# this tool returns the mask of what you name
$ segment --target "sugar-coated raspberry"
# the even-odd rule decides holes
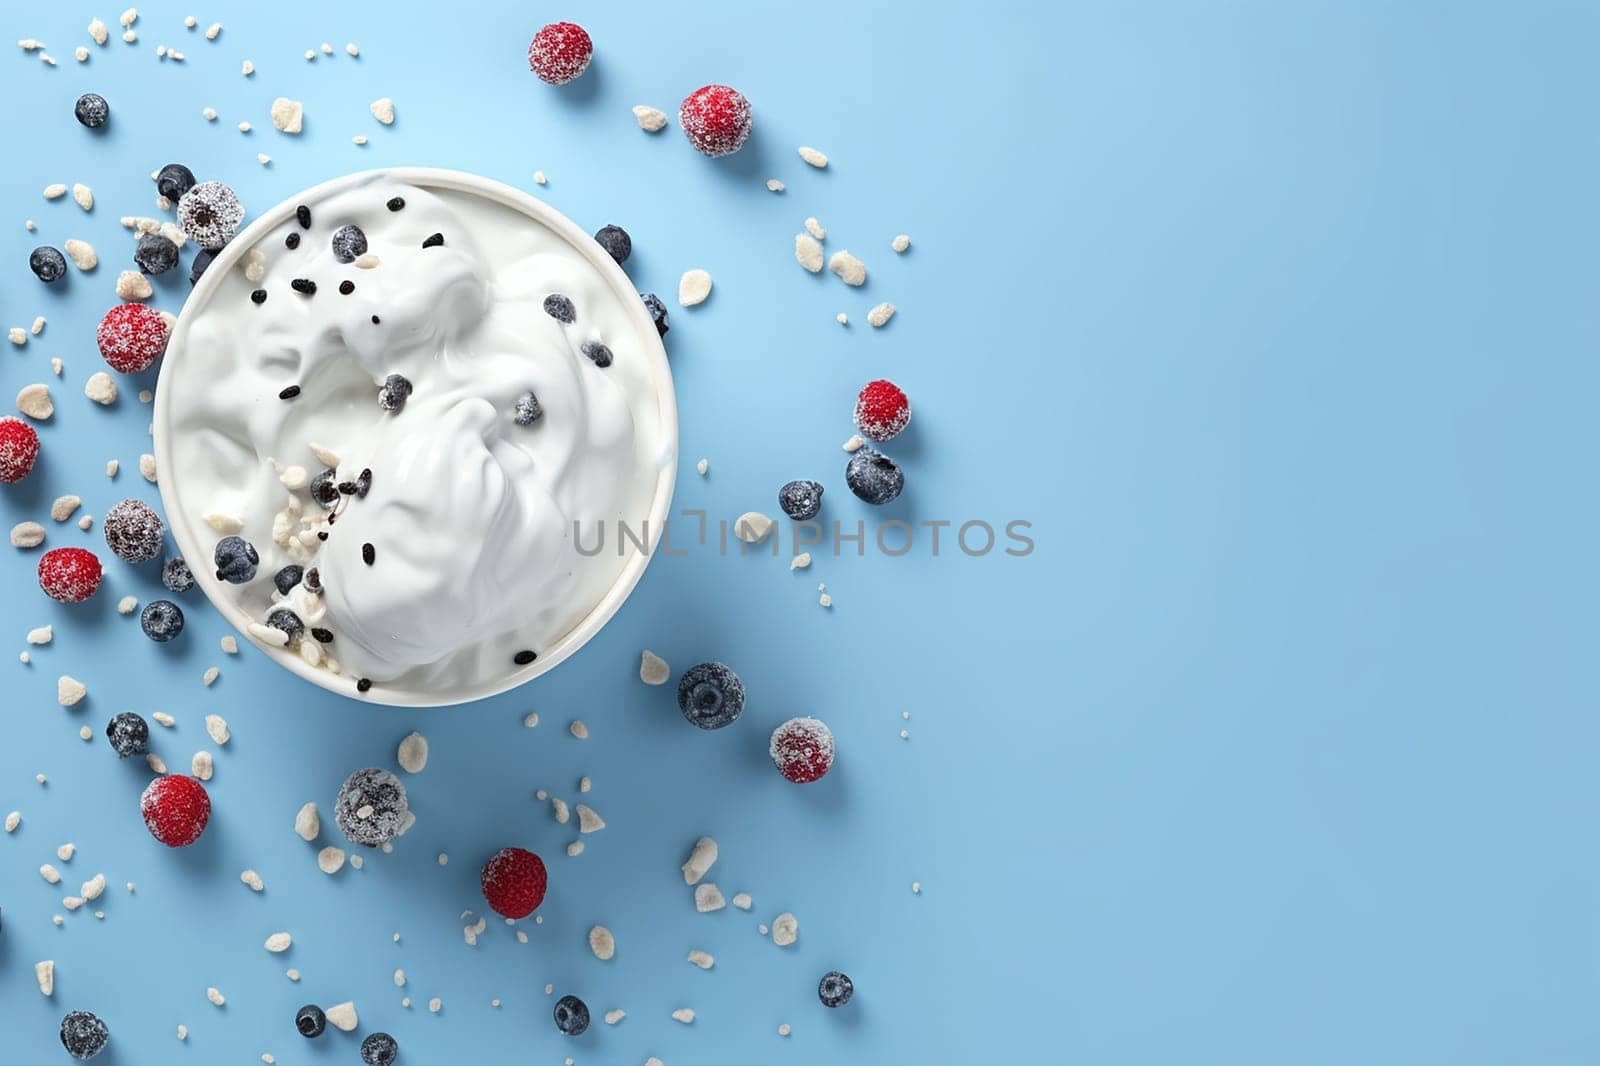
[[[0,483],[15,483],[20,481],[31,472],[39,454],[39,440],[35,430],[20,419],[10,416],[0,416]]]
[[[530,69],[544,82],[555,85],[568,83],[584,73],[592,59],[593,49],[591,38],[581,26],[568,22],[558,22],[544,26],[533,36],[528,53]]]
[[[145,371],[163,355],[167,344],[169,329],[159,313],[143,304],[125,303],[108,311],[97,328],[96,339],[101,355],[112,368],[124,374]]]
[[[102,569],[100,561],[93,553],[81,548],[72,547],[49,550],[41,557],[38,566],[38,578],[42,590],[53,599],[66,603],[77,603],[85,601],[95,593],[101,581]]]
[[[148,504],[136,499],[124,499],[108,509],[102,521],[102,532],[108,547],[120,559],[129,563],[143,563],[158,556],[163,548],[164,524],[158,514]]]
[[[819,720],[807,717],[795,717],[775,728],[770,740],[769,753],[780,773],[788,780],[795,783],[811,783],[823,777],[830,770],[835,754],[835,740],[829,728]]]
[[[202,834],[209,820],[212,805],[204,787],[196,778],[168,773],[154,779],[141,795],[140,806],[145,824],[154,838],[168,847],[183,847],[194,843]]]
[[[911,408],[905,393],[891,381],[881,379],[870,382],[861,389],[854,410],[854,420],[863,435],[875,441],[884,442],[894,438],[908,426],[911,416]]]
[[[483,866],[480,882],[484,897],[494,911],[506,918],[519,919],[526,917],[539,907],[546,893],[547,883],[546,867],[538,855],[521,848],[509,847],[500,850]]]
[[[708,156],[717,157],[734,153],[744,145],[750,134],[752,126],[750,102],[738,91],[726,85],[712,84],[697,89],[680,105],[679,122],[687,138],[695,149]]]

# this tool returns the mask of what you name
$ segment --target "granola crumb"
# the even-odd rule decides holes
[[[789,567],[790,571],[807,568],[811,565],[812,557],[809,552],[802,552],[792,558]]]
[[[247,869],[241,872],[240,877],[241,882],[253,891],[259,893],[264,890],[264,884],[262,879],[258,873],[252,869]]]
[[[688,952],[687,961],[703,970],[709,970],[713,968],[715,963],[714,956],[702,950],[695,949]]]
[[[331,875],[337,873],[344,865],[346,856],[342,849],[330,845],[320,850],[317,857],[317,863],[320,870],[325,874]]]
[[[202,676],[202,681],[205,686],[210,687],[218,678],[221,672],[215,667],[208,667]]]
[[[664,684],[670,677],[670,666],[665,660],[647,649],[642,652],[639,676],[643,682],[654,686]]]
[[[753,900],[749,893],[739,892],[734,895],[731,901],[733,906],[738,909],[746,911],[750,910],[753,904]]]
[[[826,236],[826,230],[817,218],[813,217],[807,217],[804,221],[803,225],[808,234],[818,241],[823,241]]]
[[[867,322],[874,328],[883,328],[894,315],[897,308],[891,303],[885,302],[877,305],[870,309],[867,315]]]
[[[696,465],[696,470],[699,475],[703,477],[707,475],[709,468],[709,461],[705,458],[701,458]]]
[[[238,653],[239,647],[235,636],[229,634],[220,638],[219,644],[222,651],[227,654],[234,655]]]
[[[548,184],[548,180],[545,174],[542,170],[536,170],[533,176],[533,180],[537,185],[544,186]]]
[[[772,937],[773,943],[779,946],[789,946],[796,942],[798,935],[798,920],[792,913],[785,912],[774,919],[772,926]]]
[[[846,452],[854,453],[864,447],[865,441],[860,435],[853,435],[846,440],[842,446]]]
[[[107,461],[105,468],[105,473],[108,478],[114,478],[119,474],[120,466],[119,460],[112,459]]]
[[[369,110],[375,120],[386,126],[394,124],[395,118],[395,106],[392,98],[384,97],[372,102],[369,106]]]
[[[891,242],[891,247],[894,252],[902,254],[909,250],[911,243],[911,238],[905,234],[900,234],[893,238]]]
[[[715,840],[709,837],[702,836],[697,841],[682,868],[685,884],[692,886],[697,884],[717,861],[718,855],[718,847]]]
[[[667,126],[668,120],[667,115],[659,109],[645,105],[636,105],[631,109],[639,127],[646,132],[654,133],[659,131]]]
[[[777,1029],[778,1035],[786,1037],[790,1035],[792,1031],[790,1026],[785,1023],[779,1025]]]
[[[722,909],[726,906],[726,902],[717,884],[706,882],[695,886],[694,900],[697,913],[710,913]]]
[[[584,842],[580,840],[571,842],[566,846],[565,850],[568,857],[577,857],[582,854],[585,848]]]
[[[574,719],[569,726],[569,730],[572,736],[581,740],[587,739],[589,735],[587,727],[581,719]]]
[[[605,961],[612,959],[615,954],[615,939],[610,930],[601,925],[594,925],[588,933],[588,942],[592,952],[596,958]]]
[[[765,184],[767,189],[774,193],[783,193],[786,188],[785,184],[780,180],[776,179],[768,179]]]
[[[681,1008],[673,1011],[671,1017],[675,1020],[685,1025],[692,1024],[695,1018],[695,1013],[692,1009],[686,1008]]]
[[[626,1014],[624,1010],[620,1009],[613,1009],[605,1013],[603,1017],[606,1024],[611,1025],[616,1025],[625,1018]]]

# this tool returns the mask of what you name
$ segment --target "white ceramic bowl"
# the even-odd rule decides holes
[[[160,371],[154,409],[153,437],[167,521],[181,554],[191,561],[196,583],[242,637],[284,668],[327,690],[364,701],[399,706],[445,706],[493,696],[548,672],[577,651],[615,615],[641,578],[664,529],[675,483],[676,461],[662,464],[649,517],[650,551],[631,553],[612,587],[579,622],[553,644],[540,648],[536,661],[482,682],[433,691],[413,691],[387,683],[358,696],[354,678],[311,666],[292,650],[263,644],[250,637],[247,626],[255,620],[228,595],[209,564],[217,534],[200,520],[201,509],[185,496],[204,487],[186,485],[172,442],[173,402],[181,403],[185,385],[200,386],[208,375],[207,363],[227,354],[207,351],[204,358],[185,349],[190,324],[203,313],[222,279],[237,267],[245,252],[294,215],[297,204],[313,204],[353,186],[385,178],[415,186],[472,194],[511,208],[560,237],[590,263],[631,310],[631,322],[648,361],[659,404],[661,436],[676,457],[678,430],[674,389],[665,348],[630,278],[586,232],[547,204],[515,188],[476,175],[437,168],[405,167],[350,174],[297,193],[259,216],[218,254],[189,296],[173,330]]]

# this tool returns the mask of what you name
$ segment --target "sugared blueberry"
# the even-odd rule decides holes
[[[663,337],[669,332],[668,313],[666,306],[655,293],[641,293],[640,296],[650,316],[659,336]]]
[[[158,556],[163,548],[164,525],[160,517],[148,504],[136,499],[125,499],[109,508],[102,521],[102,533],[108,548],[121,560],[134,564],[143,563]]]
[[[166,560],[163,566],[161,578],[164,587],[175,593],[186,592],[194,586],[195,580],[192,571],[184,559],[180,557],[173,557]]]
[[[335,231],[331,239],[331,246],[336,259],[342,263],[351,263],[368,251],[368,241],[363,231],[354,224],[346,224]]]
[[[326,1017],[324,1011],[318,1006],[314,1004],[309,1004],[300,1008],[295,1014],[295,1027],[298,1033],[307,1039],[319,1037],[326,1029]]]
[[[305,627],[301,619],[291,610],[287,608],[279,608],[270,612],[266,620],[266,625],[271,628],[276,629],[286,634],[289,644],[294,644],[302,638],[305,632]]]
[[[599,368],[607,368],[613,363],[613,353],[607,345],[597,341],[585,341],[581,346],[581,352]]]
[[[291,289],[306,296],[313,296],[317,291],[317,285],[315,281],[307,278],[293,278],[290,283]]]
[[[870,448],[863,447],[853,455],[846,465],[846,484],[857,497],[867,503],[875,505],[887,504],[899,496],[904,486],[904,474],[893,460]]]
[[[309,206],[303,204],[296,207],[295,213],[298,224],[304,229],[310,230],[312,223],[312,216]]]
[[[824,487],[817,482],[808,480],[794,480],[783,485],[778,492],[778,501],[783,512],[791,519],[797,521],[804,521],[814,518],[820,511]]]
[[[153,641],[160,643],[169,642],[182,632],[185,622],[183,612],[178,605],[168,600],[154,600],[145,606],[141,613],[140,622],[142,631]]]
[[[570,1037],[580,1036],[586,1031],[590,1023],[589,1007],[579,998],[571,994],[563,996],[556,1002],[553,1013],[556,1026],[561,1033]]]
[[[352,773],[338,791],[334,810],[336,823],[351,842],[368,847],[378,847],[399,835],[408,810],[405,786],[395,775],[382,769],[368,768]]]
[[[681,676],[677,692],[678,705],[685,718],[698,727],[705,730],[719,729],[730,724],[742,714],[745,696],[744,687],[737,674],[721,662],[705,662],[692,667]]]
[[[849,1002],[853,994],[853,983],[847,975],[838,971],[830,971],[821,978],[818,988],[819,1000],[830,1009],[840,1007]]]
[[[109,105],[103,96],[95,93],[85,93],[78,98],[74,107],[74,115],[83,126],[93,129],[103,127],[109,119],[110,112]]]
[[[398,1045],[394,1038],[387,1033],[375,1032],[365,1038],[360,1047],[360,1057],[365,1066],[392,1066],[398,1055]]]
[[[110,745],[120,759],[148,753],[150,733],[148,724],[143,717],[133,712],[121,712],[109,720],[105,731]]]
[[[177,244],[167,237],[153,232],[139,237],[133,257],[136,266],[145,274],[159,275],[174,268],[178,264],[179,254]]]
[[[188,167],[180,163],[170,163],[163,166],[156,175],[157,193],[174,203],[178,202],[196,183],[195,175]]]
[[[631,238],[625,230],[615,225],[606,225],[595,233],[595,239],[602,247],[619,265],[625,263],[631,254],[632,247]]]
[[[28,261],[30,270],[44,283],[53,283],[66,274],[67,262],[62,252],[52,246],[38,246],[31,252]]]
[[[304,573],[304,568],[296,564],[291,564],[285,566],[275,573],[273,577],[274,585],[280,593],[286,595],[297,585],[301,583]]]
[[[191,263],[191,269],[189,278],[191,285],[196,284],[214,259],[217,252],[209,249],[199,249]]]
[[[405,377],[397,373],[390,373],[385,379],[379,390],[378,401],[380,407],[385,410],[396,411],[402,410],[413,391],[413,384]]]
[[[337,487],[337,472],[333,469],[325,469],[312,477],[308,485],[308,490],[313,498],[325,508],[331,508],[338,502],[339,494]]]
[[[92,1059],[103,1051],[109,1040],[109,1030],[106,1024],[93,1013],[86,1011],[72,1011],[63,1018],[60,1027],[60,1039],[63,1047],[72,1058],[81,1061]]]
[[[541,418],[543,413],[542,408],[535,394],[531,390],[521,394],[514,402],[514,422],[520,426],[528,426]]]
[[[233,584],[245,584],[255,577],[259,561],[258,552],[252,544],[235,534],[220,539],[214,550],[214,559],[218,579]]]
[[[573,302],[566,296],[559,294],[550,294],[543,300],[543,310],[558,321],[567,324],[574,323],[576,316],[576,311]]]
[[[244,208],[237,196],[229,186],[217,181],[206,181],[193,185],[179,200],[177,212],[178,224],[185,234],[201,248],[218,249],[224,246],[235,234],[244,216]]]

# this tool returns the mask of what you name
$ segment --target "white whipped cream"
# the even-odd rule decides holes
[[[266,266],[247,248],[200,306],[187,307],[179,334],[184,371],[162,375],[169,448],[162,471],[198,544],[193,570],[210,570],[219,515],[237,519],[262,558],[256,578],[242,585],[203,582],[259,623],[282,606],[335,638],[293,647],[311,665],[407,692],[451,695],[481,690],[526,668],[513,661],[519,652],[543,653],[582,622],[617,584],[636,549],[618,552],[618,524],[642,530],[676,463],[675,418],[658,382],[659,350],[641,328],[640,309],[562,235],[517,210],[470,192],[411,184],[380,174],[305,203],[313,218],[307,230],[292,216],[253,242]],[[338,457],[337,482],[372,473],[368,495],[341,499],[334,520],[299,481],[325,469],[311,445]],[[321,596],[300,585],[283,598],[272,576],[288,563],[318,569]],[[367,255],[353,264],[337,259],[330,237],[348,223],[364,231]],[[399,412],[379,407],[379,387],[391,373],[407,377],[414,388]],[[543,413],[532,425],[516,425],[513,405],[531,389]],[[571,299],[577,318],[565,325],[543,309],[551,293]],[[580,350],[594,340],[609,347],[613,361],[603,368]],[[576,549],[575,529],[591,552],[604,528],[605,550],[587,555]],[[316,282],[314,296],[293,289],[295,278]],[[442,246],[422,247],[432,234],[443,234]],[[300,386],[297,398],[279,399],[288,386]]]

